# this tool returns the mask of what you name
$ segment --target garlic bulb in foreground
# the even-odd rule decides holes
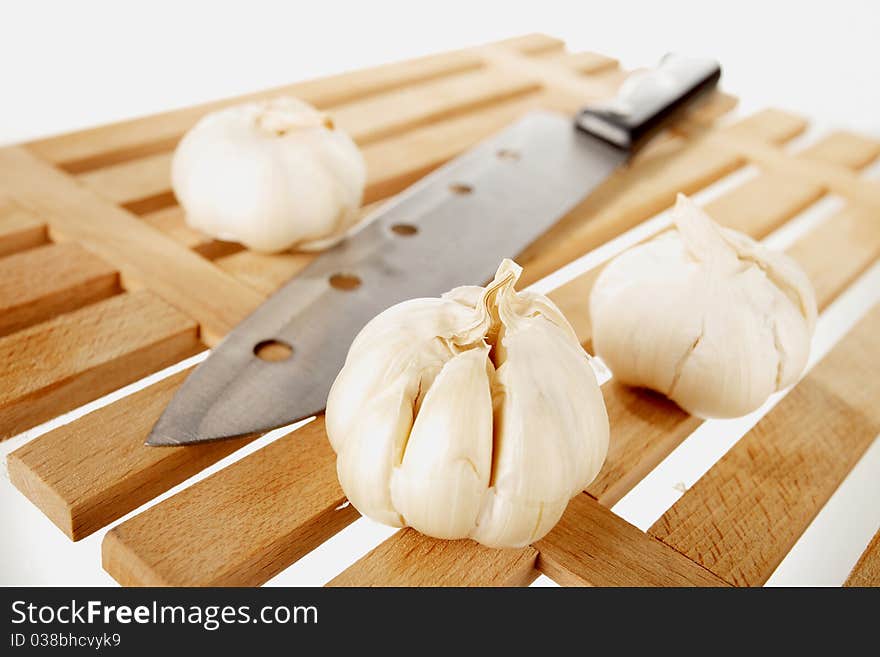
[[[391,526],[410,526],[432,537],[451,539],[470,537],[491,547],[523,546],[542,537],[557,523],[569,500],[594,480],[606,457],[609,428],[604,402],[591,365],[572,328],[556,306],[543,295],[513,290],[522,268],[506,259],[488,287],[459,287],[439,298],[419,298],[395,305],[374,318],[357,336],[329,395],[326,412],[326,428],[337,458],[337,474],[348,499],[363,514]]]
[[[191,227],[215,238],[239,242],[251,249],[264,252],[277,252],[293,247],[305,250],[326,248],[342,238],[356,221],[366,178],[365,162],[356,145],[345,133],[335,129],[327,116],[304,102],[287,96],[231,107],[205,116],[183,137],[174,155],[172,165],[172,186]]]
[[[694,203],[680,194],[673,212],[674,229],[622,253],[605,267],[592,289],[590,307],[595,352],[608,365],[616,379],[626,384],[651,388],[669,397],[689,413],[703,417],[735,417],[757,409],[773,392],[793,384],[805,369],[817,311],[814,293],[806,274],[789,256],[768,249],[739,232],[720,227]]]

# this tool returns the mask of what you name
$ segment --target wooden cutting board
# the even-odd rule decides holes
[[[259,255],[188,229],[169,186],[169,161],[177,140],[200,117],[241,97],[0,149],[0,439],[12,436],[211,346],[280,285],[310,262],[307,254]],[[522,550],[489,550],[469,541],[440,542],[404,529],[339,575],[333,584],[526,584],[541,571],[563,584],[754,585],[764,582],[880,430],[880,341],[880,311],[873,309],[791,392],[645,534],[607,510],[701,424],[658,397],[609,383],[603,387],[612,427],[612,447],[604,470],[545,539]],[[789,249],[813,280],[823,308],[876,261],[880,252],[880,186],[857,175],[880,154],[877,141],[845,132],[831,133],[795,156],[783,146],[808,126],[804,118],[771,109],[720,127],[713,122],[736,103],[721,92],[663,136],[518,257],[529,284],[665,209],[679,191],[692,194],[751,163],[760,173],[713,201],[708,209],[718,221],[761,239],[830,192],[846,200],[845,209],[813,228]],[[554,37],[530,35],[492,44],[290,85],[246,98],[292,93],[324,109],[357,140],[368,162],[367,210],[536,106],[571,112],[588,101],[612,95],[627,74],[612,58],[592,53],[570,53]],[[336,482],[334,460],[321,417],[112,528],[103,542],[103,565],[122,584],[199,585],[255,585],[264,582],[358,518]],[[143,439],[187,373],[169,377],[32,440],[9,456],[10,480],[73,541],[88,536],[249,442],[249,438],[185,448],[144,448]],[[589,347],[587,295],[599,269],[589,270],[551,293]],[[850,581],[877,585],[878,549],[867,551]]]

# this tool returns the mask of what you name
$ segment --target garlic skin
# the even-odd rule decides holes
[[[594,285],[589,301],[595,353],[607,364],[616,379],[625,384],[653,389],[669,397],[688,413],[705,418],[725,418],[743,415],[757,409],[771,394],[796,382],[806,366],[817,312],[814,292],[805,272],[787,255],[767,249],[742,233],[717,226],[697,205],[680,193],[673,214],[674,229],[619,255],[604,268]]]
[[[438,298],[420,298],[397,304],[371,320],[354,340],[345,363],[330,391],[325,417],[328,436],[337,454],[337,474],[348,499],[362,514],[391,526],[410,526],[427,535],[445,539],[471,538],[490,547],[521,547],[542,537],[557,523],[569,501],[596,477],[606,457],[609,433],[606,409],[590,360],[561,311],[545,296],[513,290],[522,268],[505,259],[488,287],[461,286]]]
[[[334,128],[329,118],[308,104],[292,97],[279,97],[267,101],[243,104],[218,111],[203,117],[181,140],[172,159],[172,187],[190,226],[214,238],[239,242],[252,250],[271,253],[296,247],[301,250],[316,250],[329,247],[341,239],[357,220],[366,178],[366,166],[362,155],[349,136]]]

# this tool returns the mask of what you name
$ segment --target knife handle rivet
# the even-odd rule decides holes
[[[520,159],[520,153],[517,151],[512,149],[502,148],[497,151],[496,155],[499,159],[506,160],[515,161]]]
[[[418,233],[418,229],[415,225],[409,224],[395,224],[390,226],[390,230],[396,234],[400,236],[407,237],[412,236]]]
[[[274,339],[264,340],[256,344],[253,349],[254,354],[263,361],[272,362],[282,361],[288,359],[293,353],[293,348],[288,344],[282,341]]]
[[[344,273],[336,273],[329,277],[329,282],[332,287],[338,290],[345,291],[352,291],[360,287],[362,282],[360,278],[354,274]]]
[[[466,195],[471,194],[474,190],[472,186],[464,183],[453,183],[449,185],[449,190],[456,194],[462,195]]]

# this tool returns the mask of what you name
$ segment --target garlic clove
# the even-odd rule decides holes
[[[487,546],[523,546],[544,535],[558,520],[571,497],[579,493],[597,475],[607,453],[609,428],[603,400],[587,355],[579,345],[547,319],[538,317],[521,317],[502,337],[507,357],[497,370],[494,428],[495,438],[491,487],[471,537]]]
[[[631,251],[605,268],[596,283],[597,293],[591,299],[592,335],[594,348],[610,368],[619,382],[630,385],[641,385],[668,394],[673,385],[683,357],[691,350],[703,331],[702,314],[692,309],[702,307],[707,301],[708,292],[700,286],[692,285],[691,277],[696,273],[696,265],[670,271],[649,264],[667,257],[678,257],[682,246],[671,241],[660,240]]]
[[[735,417],[746,414],[759,406],[775,391],[778,360],[774,344],[772,323],[756,322],[750,313],[742,311],[743,303],[733,294],[726,294],[727,301],[714,306],[711,312],[703,314],[703,330],[692,348],[682,356],[676,381],[667,393],[670,398],[693,414],[703,417]]]
[[[340,484],[351,504],[362,514],[389,525],[399,527],[404,525],[403,520],[392,504],[390,484],[393,464],[399,462],[413,423],[413,404],[418,391],[412,380],[403,379],[370,400],[360,411],[359,421],[349,428],[350,433],[345,442],[345,449],[338,452],[337,473]]]
[[[458,538],[467,534],[474,525],[490,475],[492,448],[492,403],[487,375],[489,347],[483,345],[459,354],[446,363],[433,382],[422,402],[405,448],[402,462],[394,471],[391,482],[391,496],[394,508],[403,516],[406,524],[422,532],[438,538]]]

